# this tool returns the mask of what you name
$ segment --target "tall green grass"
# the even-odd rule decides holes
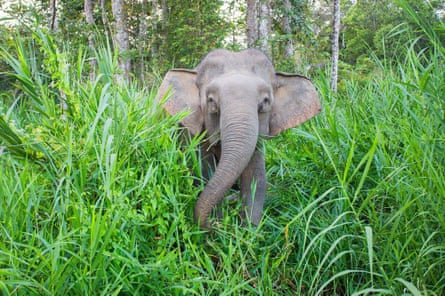
[[[395,66],[386,61],[375,60],[374,76],[368,81],[344,81],[345,91],[336,95],[329,91],[328,79],[322,74],[317,82],[323,99],[323,113],[300,129],[291,131],[269,147],[269,173],[275,180],[271,193],[276,196],[269,205],[270,216],[286,225],[285,233],[295,233],[295,242],[299,242],[290,275],[297,276],[293,281],[297,283],[297,294],[317,295],[323,291],[328,294],[391,294],[400,295],[404,293],[442,295],[445,291],[445,128],[445,80],[443,59],[445,50],[434,30],[422,26],[419,19],[420,27],[429,38],[430,47],[419,53],[414,50],[415,42],[408,44],[406,57]]]
[[[376,61],[375,76],[367,82],[345,81],[345,91],[336,95],[329,91],[329,78],[322,74],[316,80],[324,111],[303,126],[289,131],[266,144],[269,188],[264,220],[256,228],[239,225],[237,203],[223,206],[223,219],[213,234],[203,234],[192,221],[193,204],[202,186],[199,181],[199,163],[195,155],[198,137],[184,147],[177,125],[179,118],[165,117],[154,99],[157,87],[115,83],[116,58],[107,46],[100,47],[92,55],[98,62],[97,80],[90,82],[86,71],[89,54],[84,49],[75,54],[59,48],[49,35],[38,29],[32,29],[34,44],[19,37],[15,38],[14,51],[1,51],[1,57],[9,63],[19,91],[15,97],[2,96],[0,130],[2,150],[0,162],[0,292],[5,295],[246,295],[356,295],[383,294],[442,295],[445,290],[445,201],[444,64],[445,50],[436,37],[430,36],[431,48],[419,53],[408,47],[406,59],[388,67],[386,61]]]
[[[196,140],[185,151],[180,149],[176,124],[178,119],[161,116],[154,100],[154,91],[134,85],[118,85],[113,82],[113,73],[117,63],[108,47],[99,48],[95,54],[100,71],[96,81],[90,82],[83,72],[86,61],[85,54],[81,52],[75,61],[68,61],[68,52],[60,52],[50,36],[38,29],[32,31],[40,46],[32,47],[17,36],[14,53],[2,52],[2,56],[12,67],[11,75],[16,79],[20,92],[20,96],[2,102],[1,143],[5,148],[0,160],[0,238],[0,288],[3,294],[112,294],[120,291],[133,292],[172,290],[180,275],[175,272],[185,269],[179,264],[180,254],[169,253],[168,248],[176,243],[178,232],[189,233],[193,223],[184,223],[190,215],[186,210],[196,193],[190,169],[195,161],[193,151]],[[61,106],[62,101],[69,107],[66,111]]]

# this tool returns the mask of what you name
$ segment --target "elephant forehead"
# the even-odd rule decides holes
[[[236,93],[250,93],[267,92],[272,90],[272,83],[265,81],[262,77],[255,74],[243,71],[231,71],[229,72],[217,77],[214,77],[208,84],[205,88],[205,91],[210,92],[221,92],[221,94]]]
[[[198,85],[208,83],[215,78],[221,75],[232,72],[246,73],[246,72],[254,74],[261,77],[263,79],[271,82],[274,78],[274,69],[272,64],[265,54],[258,50],[253,49],[250,49],[239,52],[233,52],[226,50],[216,50],[208,54],[198,66],[197,68],[198,74],[197,81]]]

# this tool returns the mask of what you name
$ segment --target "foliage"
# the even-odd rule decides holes
[[[421,39],[416,44],[416,49],[420,51],[424,48],[429,39],[420,31],[416,30],[417,26],[415,22],[401,6],[408,5],[413,9],[420,18],[424,20],[429,27],[435,27],[439,25],[440,21],[436,12],[440,5],[440,1],[420,1],[414,0],[392,1],[389,2],[365,0],[359,1],[349,9],[347,14],[343,20],[343,37],[345,41],[345,46],[342,52],[342,60],[350,64],[356,64],[361,56],[369,56],[370,51],[378,57],[394,60],[404,56],[404,49],[410,41],[417,38]],[[445,36],[440,40],[445,41]]]
[[[162,282],[170,272],[165,273],[163,263],[176,256],[165,252],[165,248],[174,243],[172,234],[186,231],[190,226],[176,224],[181,218],[190,216],[181,205],[190,203],[189,197],[179,192],[194,192],[188,164],[193,163],[190,152],[196,145],[192,142],[187,151],[182,152],[177,144],[178,133],[174,127],[177,118],[160,118],[151,91],[131,85],[121,87],[113,83],[112,77],[116,64],[109,48],[100,47],[96,53],[101,71],[92,85],[81,73],[86,59],[81,51],[73,64],[69,64],[65,56],[51,40],[50,36],[37,29],[33,33],[38,46],[31,47],[17,37],[14,52],[1,51],[3,57],[13,70],[9,73],[16,78],[23,93],[14,105],[8,106],[2,101],[0,129],[2,151],[0,170],[0,209],[0,257],[2,294],[45,294],[78,293],[93,294],[100,290],[106,294],[120,290],[134,292],[155,289],[158,280]],[[35,48],[43,52],[44,60],[35,60]],[[179,177],[166,187],[168,173]],[[68,109],[61,108],[59,104],[62,99],[67,103]],[[146,281],[145,288],[139,285],[139,281]],[[145,276],[138,275],[144,269]]]
[[[193,68],[203,57],[206,54],[213,49],[222,47],[222,42],[229,29],[228,25],[218,13],[223,1],[212,1],[208,0],[192,1],[186,1],[168,0],[169,11],[164,34],[166,40],[161,49],[166,61],[172,61],[176,67],[184,67]],[[169,62],[167,68],[172,66]]]
[[[219,13],[223,1],[210,1],[206,0],[194,1],[182,1],[170,0],[163,2],[159,1],[157,6],[151,2],[146,1],[126,0],[125,10],[131,50],[123,53],[135,62],[134,72],[142,72],[148,68],[151,72],[155,66],[157,71],[164,72],[174,65],[180,67],[194,67],[199,60],[210,50],[223,46],[223,41],[231,27]],[[85,20],[83,2],[70,0],[59,3],[57,11],[58,26],[56,30],[52,32],[52,36],[57,36],[56,41],[62,41],[60,45],[67,46],[67,49],[75,53],[87,44],[87,36],[93,32],[98,42],[104,43],[111,40],[110,32],[113,20],[111,12],[110,1],[105,1],[105,12],[99,5],[97,0],[95,4],[94,17],[95,27],[89,27]],[[48,12],[49,2],[43,1],[29,7],[25,6],[10,11],[13,15],[30,14],[25,20],[44,26],[50,12]],[[147,31],[147,35],[141,35],[141,26]],[[103,15],[107,18],[109,23],[104,23]],[[140,65],[141,61],[149,63],[148,67],[144,64]]]
[[[375,70],[368,81],[347,80],[339,94],[330,93],[327,75],[322,73],[315,78],[324,112],[302,126],[267,142],[267,173],[270,184],[265,217],[258,227],[239,225],[238,202],[222,205],[223,218],[215,232],[207,235],[197,229],[192,220],[194,200],[202,186],[192,185],[199,182],[200,169],[195,153],[198,137],[183,147],[177,123],[180,117],[163,117],[154,98],[156,91],[131,84],[117,84],[113,80],[117,60],[110,47],[98,44],[94,55],[98,63],[98,78],[91,83],[83,71],[87,64],[86,53],[80,48],[77,55],[71,55],[43,30],[34,28],[28,32],[32,39],[16,36],[10,46],[0,49],[2,58],[8,65],[7,75],[14,78],[19,91],[14,97],[3,96],[0,106],[0,292],[5,295],[117,294],[148,295],[226,295],[230,294],[301,295],[423,294],[440,295],[445,292],[445,219],[445,197],[444,75],[445,50],[438,35],[443,26],[435,30],[408,8],[404,8],[428,40],[429,50],[416,51],[418,39],[405,48],[407,55],[395,65],[377,58],[368,60]]]
[[[12,89],[11,84],[12,83],[10,79],[5,74],[1,74],[2,73],[7,71],[8,67],[7,63],[2,59],[0,59],[0,84],[0,89],[4,91],[7,89]],[[0,26],[0,40],[3,40],[3,44],[1,45],[7,48],[9,47],[9,45],[6,41],[9,39],[8,37],[10,33],[7,28],[3,27]]]
[[[193,68],[208,51],[220,47],[235,49],[245,48],[245,1],[236,0],[224,1],[179,1],[175,0],[157,1],[148,1],[126,0],[125,13],[129,32],[130,50],[121,54],[132,59],[134,77],[143,80],[150,79],[153,72],[163,73],[172,67],[182,67]],[[416,29],[417,25],[401,6],[406,1],[414,10],[431,28],[439,25],[438,11],[443,7],[443,1],[431,0],[357,1],[343,0],[342,4],[343,20],[341,60],[346,67],[357,66],[358,72],[364,71],[371,53],[379,58],[391,62],[404,58],[404,50],[406,43],[418,38],[415,49],[421,52],[427,45],[429,38]],[[318,68],[326,68],[329,63],[330,49],[331,18],[330,1],[315,1],[314,5],[308,5],[308,0],[290,0],[292,10],[285,9],[282,1],[270,1],[272,8],[272,27],[270,39],[272,50],[271,57],[281,70],[303,72],[310,68],[312,73]],[[87,44],[87,36],[92,34],[101,42],[112,40],[111,31],[113,17],[111,11],[110,0],[106,1],[104,12],[98,1],[94,1],[94,18],[95,26],[91,27],[86,24],[82,1],[58,1],[57,11],[58,27],[51,35],[56,36],[55,40],[74,53]],[[49,1],[33,1],[27,6],[17,0],[10,10],[24,22],[28,19],[33,19],[31,23],[45,24],[49,18]],[[284,46],[290,39],[294,45],[295,57],[291,58],[285,57]],[[284,34],[282,23],[285,16],[289,17],[291,26],[291,34]],[[367,79],[366,72],[360,78]],[[440,39],[443,43],[445,39],[443,34]],[[3,39],[0,44],[5,47]]]
[[[287,41],[290,40],[298,45],[297,52],[301,53],[304,47],[312,45],[314,41],[314,37],[311,27],[311,19],[312,15],[307,0],[295,0],[290,1],[291,9],[285,9],[283,1],[277,1],[273,7],[273,31],[271,40],[272,50],[272,59],[277,62],[277,66],[284,71],[293,72],[302,70],[296,68],[295,62],[294,58],[285,57],[284,51],[284,47]],[[283,30],[282,21],[284,17],[288,17],[292,32],[288,36]]]

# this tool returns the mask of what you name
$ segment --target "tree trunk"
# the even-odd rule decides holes
[[[258,0],[247,0],[247,41],[248,47],[257,47],[261,49],[270,56],[271,51],[269,44],[269,38],[271,29],[270,12],[270,5],[269,0],[262,0],[258,2]]]
[[[108,40],[112,40],[112,35],[110,31],[110,24],[107,13],[105,2],[105,0],[100,0],[101,14],[102,21]]]
[[[164,50],[166,52],[168,51],[168,47],[167,42],[168,44],[169,29],[168,22],[169,16],[169,12],[167,4],[167,0],[161,0],[161,9],[160,30],[161,34],[159,35],[159,39],[157,44],[158,46],[157,56],[161,59],[165,56]]]
[[[125,12],[124,5],[124,0],[112,0],[112,11],[114,19],[114,29],[115,31],[114,38],[119,55],[119,67],[122,72],[116,75],[119,82],[124,81],[128,81],[131,68],[131,62],[130,58],[126,56],[129,50],[129,36],[127,28]]]
[[[142,0],[141,7],[141,11],[139,27],[139,37],[138,35],[139,42],[139,46],[138,46],[140,63],[139,68],[139,79],[142,81],[146,80],[145,79],[145,53],[147,52],[148,20],[148,15],[147,11],[148,7],[147,0]]]
[[[257,0],[248,0],[247,3],[247,43],[248,47],[254,47],[257,39],[258,39],[257,22],[258,24],[257,18],[258,20],[257,11]]]
[[[260,49],[262,49],[265,53],[271,57],[271,48],[269,44],[269,39],[271,28],[270,5],[269,0],[263,0],[260,2],[259,9],[259,15],[258,34],[258,38],[260,42]]]
[[[152,28],[151,37],[152,35],[151,42],[150,50],[151,52],[151,56],[153,60],[156,60],[158,53],[158,49],[159,45],[157,35],[158,37],[158,29],[159,15],[159,11],[158,0],[152,0],[152,11],[151,30]]]
[[[294,48],[292,40],[292,32],[291,28],[290,15],[292,8],[290,1],[291,0],[284,0],[284,5],[285,13],[282,20],[283,31],[286,36],[286,41],[284,51],[284,55],[286,59],[293,59],[294,53]]]
[[[294,53],[294,46],[292,42],[292,29],[291,29],[289,16],[292,9],[292,6],[289,0],[284,0],[284,6],[283,27],[283,31],[285,35],[286,33],[286,43],[284,47],[284,56],[287,60],[288,59],[292,58]]]
[[[284,51],[284,58],[290,62],[298,69],[302,69],[302,60],[299,52],[295,50],[294,43],[294,36],[291,25],[292,5],[290,0],[284,0],[284,15],[282,19],[282,27],[283,31],[286,36]]]
[[[56,31],[58,28],[57,6],[57,0],[50,0],[49,7],[49,13],[48,26],[51,31]]]
[[[95,35],[94,33],[95,29],[94,27],[95,25],[93,13],[93,5],[91,0],[84,0],[84,8],[86,19],[86,21],[88,25],[88,43],[92,53],[95,48],[95,43],[94,39]],[[94,82],[95,78],[96,68],[96,61],[94,58],[90,58],[90,67],[91,67],[89,76],[91,82]]]
[[[161,3],[162,7],[162,11],[163,25],[166,25],[166,23],[168,19],[168,11],[167,0],[162,0]]]
[[[338,69],[339,47],[340,24],[340,0],[334,0],[334,15],[332,39],[332,46],[331,69],[331,89],[335,92],[337,91],[338,75]]]

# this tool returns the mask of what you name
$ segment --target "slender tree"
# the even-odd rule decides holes
[[[93,5],[92,0],[84,0],[84,9],[85,13],[86,21],[88,25],[88,43],[91,50],[94,50],[95,46],[94,35],[95,30],[94,25],[95,25],[93,13]],[[89,76],[92,83],[95,79],[96,65],[96,61],[93,57],[90,60],[90,67],[91,67]]]
[[[144,82],[145,78],[145,58],[147,49],[148,27],[148,5],[147,0],[141,0],[141,8],[139,26],[138,38],[139,42],[138,41],[139,61],[138,69],[139,71],[139,79]]]
[[[115,31],[114,36],[114,40],[116,44],[115,50],[117,49],[119,53],[119,67],[122,73],[118,74],[118,79],[128,80],[131,69],[131,61],[127,54],[130,48],[129,40],[129,36],[127,28],[126,15],[124,4],[124,0],[112,0],[112,11],[114,19],[114,29]]]
[[[152,0],[152,7],[151,28],[151,34],[153,37],[151,41],[150,52],[151,50],[151,55],[152,59],[156,60],[158,53],[159,44],[157,36],[158,32],[158,28],[159,16],[160,12],[159,11],[158,0]]]
[[[166,43],[167,42],[169,33],[168,26],[167,21],[168,23],[169,14],[167,4],[167,0],[161,0],[161,20],[160,24],[161,26],[161,30],[163,34],[163,37],[160,41],[160,43],[158,49],[162,47],[165,47]]]
[[[247,3],[247,11],[246,15],[247,19],[247,43],[248,47],[254,47],[257,39],[258,33],[257,29],[258,29],[257,25],[258,21],[257,10],[258,1],[256,0],[248,0]]]
[[[287,59],[293,59],[294,53],[294,47],[292,37],[292,31],[291,26],[290,15],[292,8],[292,6],[290,0],[284,0],[284,15],[282,19],[282,23],[283,31],[286,36],[286,41],[284,49],[284,57]]]
[[[108,39],[108,40],[112,40],[112,35],[110,31],[110,24],[107,12],[105,0],[100,0],[101,14],[102,23],[104,27],[105,32]]]
[[[260,44],[260,48],[266,53],[270,56],[271,56],[271,50],[269,41],[270,37],[271,27],[271,14],[270,1],[268,0],[262,0],[261,2],[260,0],[259,10],[259,14],[258,37]]]
[[[49,5],[49,13],[48,26],[51,31],[56,31],[58,28],[58,24],[57,5],[57,1],[55,0],[50,0]]]
[[[339,49],[339,45],[340,23],[340,0],[334,0],[333,20],[332,37],[332,45],[331,68],[331,89],[335,92],[337,91],[338,75],[338,67]]]
[[[271,28],[271,17],[270,0],[248,0],[247,3],[247,39],[248,47],[257,47],[261,49],[265,52],[270,56],[271,50],[270,51],[269,39]]]

